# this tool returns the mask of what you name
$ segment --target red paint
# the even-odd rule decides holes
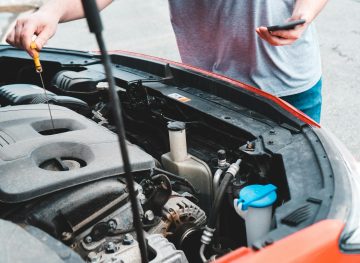
[[[215,73],[209,72],[205,70],[192,66],[181,63],[168,60],[148,55],[132,52],[119,50],[115,50],[108,53],[115,54],[119,54],[126,55],[143,58],[145,59],[159,61],[157,62],[167,63],[202,74],[208,76],[227,82],[237,87],[250,91],[268,99],[274,102],[287,111],[302,121],[312,126],[320,128],[320,124],[313,120],[308,116],[285,101],[271,94],[259,89],[241,82],[225,76]]]
[[[339,263],[351,263],[360,262],[360,254],[345,254],[340,251],[339,246],[339,238],[344,226],[343,222],[336,220],[325,220],[299,231],[294,234],[284,238],[256,252],[248,248],[241,248],[230,253],[217,260],[216,263],[270,263],[274,262],[279,263],[320,263],[324,262]]]

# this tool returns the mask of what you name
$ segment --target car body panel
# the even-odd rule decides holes
[[[218,79],[229,83],[240,88],[250,91],[270,100],[276,103],[288,112],[295,116],[304,122],[312,126],[317,127],[321,127],[320,124],[313,120],[308,116],[285,101],[269,93],[257,88],[236,80],[226,76],[211,72],[189,65],[160,58],[148,55],[120,50],[114,50],[109,52],[112,54],[116,54],[129,55],[143,58],[149,60],[155,60],[159,62],[170,63],[168,64],[174,65],[200,73],[210,77]]]
[[[339,249],[339,245],[338,241],[344,226],[343,222],[336,220],[324,220],[287,237],[272,244],[259,251],[255,251],[249,248],[241,248],[223,257],[216,261],[218,263],[235,263],[239,262],[243,263],[272,262],[283,263],[281,262],[294,263],[299,263],[308,262],[306,263],[333,262],[340,263],[345,262],[349,263],[356,262],[360,262],[360,255],[356,254],[348,254],[342,253]]]

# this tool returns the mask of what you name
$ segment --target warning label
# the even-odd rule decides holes
[[[175,99],[181,102],[185,102],[183,103],[188,102],[192,100],[188,98],[181,95],[177,93],[172,93],[167,96]]]

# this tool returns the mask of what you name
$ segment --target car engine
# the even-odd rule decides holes
[[[235,103],[239,92],[226,94],[223,85],[194,75],[184,77],[185,71],[172,68],[168,65],[148,64],[125,57],[113,58],[117,91],[122,102],[130,164],[134,175],[137,200],[149,254],[149,262],[202,262],[206,259],[213,260],[239,247],[248,246],[258,249],[271,244],[271,240],[278,239],[312,223],[327,201],[318,202],[311,194],[321,189],[323,180],[308,138],[300,133],[300,129],[285,117],[271,119],[265,115],[274,110],[261,102],[254,104],[249,96],[240,103]],[[19,58],[19,54],[5,48],[0,59],[0,68],[6,64],[9,74],[0,77],[0,230],[0,236],[15,235],[11,241],[0,239],[0,244],[7,248],[5,254],[13,263],[24,255],[32,262],[44,257],[30,251],[46,253],[47,262],[61,262],[124,263],[141,261],[121,156],[102,66],[96,56],[79,54],[71,53],[57,57],[56,53],[44,52],[44,78],[47,92],[45,96],[30,59]],[[12,240],[28,240],[28,247],[9,255],[16,243]],[[53,124],[49,115],[47,100],[50,104]],[[298,152],[299,147],[309,154],[303,155]],[[253,110],[251,105],[264,105]]]
[[[124,178],[113,178],[123,173],[123,166],[116,136],[111,131],[64,107],[52,106],[52,112],[56,129],[52,129],[48,116],[49,112],[45,103],[34,105],[6,107],[0,109],[1,142],[0,155],[1,162],[0,169],[2,186],[0,186],[2,209],[7,215],[3,217],[17,223],[39,227],[68,245],[84,258],[94,261],[94,258],[101,258],[101,262],[113,262],[112,258],[116,257],[119,262],[140,258],[132,224],[132,215]],[[155,160],[137,146],[129,143],[128,146],[132,168],[136,176],[145,180],[146,193],[140,184],[135,185],[139,202],[148,209],[142,212],[144,220],[144,229],[149,230],[148,242],[157,257],[155,261],[162,262],[161,258],[168,258],[172,263],[184,258],[183,252],[175,249],[162,235],[169,235],[170,227],[175,229],[185,223],[192,221],[194,227],[203,225],[207,218],[203,211],[191,201],[172,191],[169,179],[164,175],[151,173],[155,165]]]

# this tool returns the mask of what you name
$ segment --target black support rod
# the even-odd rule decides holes
[[[103,29],[98,9],[95,0],[82,0],[85,15],[89,26],[90,32],[94,33],[96,37],[101,53],[102,62],[103,62],[109,86],[109,96],[114,116],[121,153],[124,165],[124,169],[130,198],[133,216],[133,220],[142,260],[143,263],[148,263],[147,248],[144,236],[137,199],[134,187],[134,181],[131,169],[128,152],[126,144],[125,133],[123,122],[121,102],[115,89],[115,81],[112,73],[112,69],[110,57],[107,52],[105,44],[102,35],[102,31]]]

